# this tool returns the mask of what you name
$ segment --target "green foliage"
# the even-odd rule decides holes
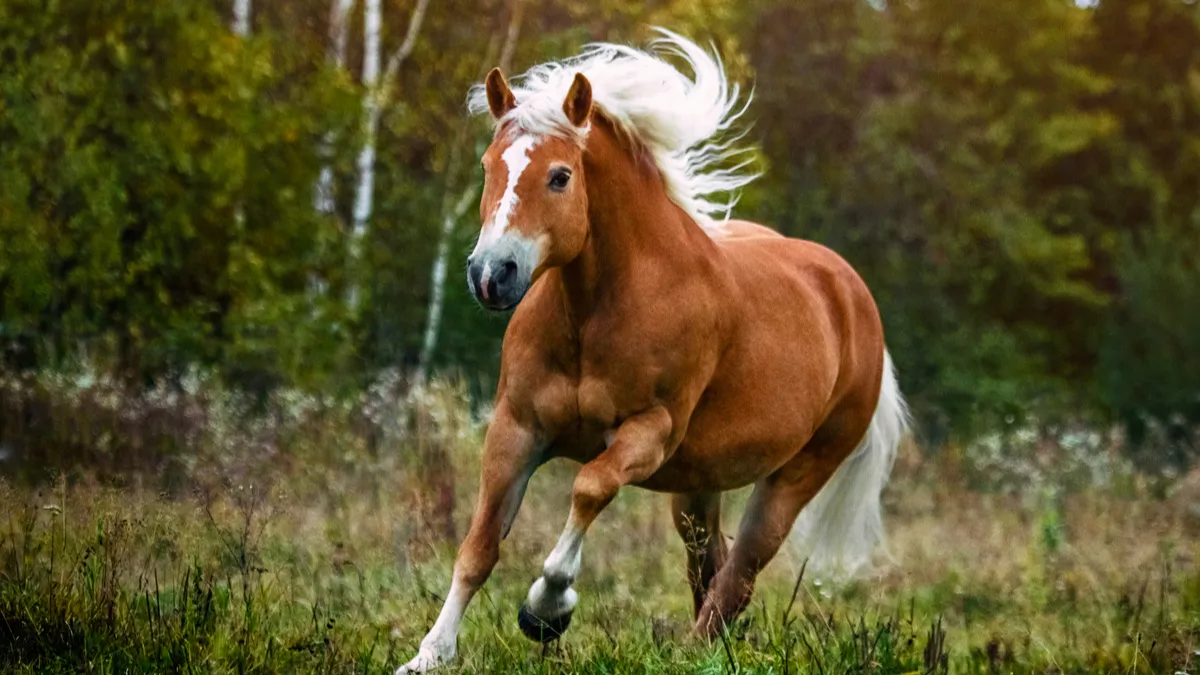
[[[270,382],[298,379],[335,353],[337,307],[307,292],[313,277],[336,277],[339,248],[336,227],[312,210],[311,186],[319,166],[318,142],[327,129],[347,126],[355,111],[352,91],[329,72],[286,59],[287,42],[270,35],[243,44],[204,3],[32,2],[17,0],[0,8],[0,84],[4,113],[0,118],[0,282],[0,335],[19,352],[11,358],[46,365],[78,355],[81,347],[98,360],[135,376],[177,372],[192,364],[219,365]]]
[[[1200,229],[1194,226],[1190,231],[1169,234],[1152,232],[1131,248],[1140,255],[1128,254],[1121,262],[1122,299],[1102,342],[1099,375],[1100,389],[1107,403],[1117,412],[1129,429],[1135,458],[1147,469],[1184,468],[1200,443],[1195,431],[1200,422],[1200,361],[1195,357],[1200,351],[1200,267],[1194,253],[1200,245]]]
[[[1197,31],[1197,11],[1178,2],[1151,0],[1127,11],[1156,17],[1134,50],[1114,48],[1126,4],[1102,2],[1098,11],[1049,0],[964,5],[956,2],[889,3],[884,12],[854,1],[758,2],[749,25],[759,40],[748,48],[759,80],[757,117],[771,169],[755,203],[761,217],[790,234],[822,240],[844,254],[861,271],[879,300],[891,348],[927,435],[935,443],[949,434],[970,436],[1038,410],[1040,419],[1096,408],[1097,395],[1090,385],[1099,361],[1098,326],[1113,320],[1124,290],[1115,280],[1125,274],[1122,234],[1158,226],[1178,233],[1198,205],[1192,161],[1158,159],[1142,134],[1173,148],[1200,130],[1197,43],[1183,40]],[[1169,127],[1146,129],[1143,117],[1156,106],[1176,110]],[[1143,73],[1164,85],[1152,92],[1140,85]],[[1160,46],[1151,42],[1160,32],[1174,38]]]
[[[901,377],[930,446],[1025,422],[1048,424],[1059,418],[1125,421],[1136,439],[1166,428],[1179,466],[1194,452],[1189,430],[1197,424],[1191,295],[1197,272],[1184,253],[1193,245],[1200,194],[1200,6],[1176,0],[1101,1],[1094,9],[1059,0],[880,2],[857,0],[726,0],[524,4],[521,23],[513,22],[516,3],[441,2],[432,7],[380,121],[374,211],[361,264],[351,265],[346,242],[361,124],[361,11],[351,17],[345,69],[328,62],[328,0],[255,0],[254,37],[240,40],[229,32],[229,3],[213,0],[150,3],[11,0],[0,5],[0,332],[5,368],[59,368],[82,359],[140,382],[199,368],[218,371],[233,385],[263,393],[281,386],[355,390],[382,369],[415,365],[426,327],[432,265],[444,220],[460,197],[481,180],[477,159],[490,134],[486,121],[465,118],[464,94],[500,57],[502,42],[517,27],[511,71],[574,53],[587,39],[643,42],[658,23],[717,46],[735,79],[756,91],[749,116],[766,175],[745,193],[738,214],[832,246],[863,274],[876,296]],[[460,276],[478,224],[470,208],[452,229],[444,321],[433,363],[469,374],[479,396],[489,396],[506,321],[476,309]],[[413,2],[384,6],[384,52],[397,48]],[[326,164],[335,172],[336,208],[331,217],[312,208],[315,179]],[[342,304],[351,284],[364,300],[353,317]]]

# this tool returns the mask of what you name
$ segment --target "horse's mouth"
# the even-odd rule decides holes
[[[476,299],[480,306],[486,310],[493,312],[500,313],[514,310],[520,303],[523,299],[526,291],[522,291],[520,295],[509,301],[504,301],[508,299],[496,299],[500,302],[489,300],[485,301],[477,297]]]

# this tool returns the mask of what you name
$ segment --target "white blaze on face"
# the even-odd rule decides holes
[[[505,164],[507,172],[507,182],[506,187],[490,222],[485,224],[475,250],[477,254],[481,249],[494,243],[502,236],[507,228],[519,200],[516,194],[516,189],[522,175],[531,162],[530,153],[543,140],[539,136],[527,134],[519,137],[501,154],[501,159]]]

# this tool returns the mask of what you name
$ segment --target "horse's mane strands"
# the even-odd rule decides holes
[[[578,57],[538,65],[513,80],[511,87],[518,105],[498,123],[512,123],[529,133],[551,135],[584,143],[588,129],[572,125],[561,108],[576,72],[582,73],[592,84],[594,107],[623,135],[648,149],[664,179],[668,196],[704,227],[715,227],[714,218],[727,219],[736,201],[735,192],[759,176],[746,170],[751,162],[747,150],[735,147],[745,132],[731,129],[750,102],[738,106],[739,86],[728,81],[719,56],[666,29],[655,29],[663,36],[652,41],[651,48],[682,58],[695,74],[691,79],[659,56],[632,47],[607,43],[589,43]],[[486,113],[489,109],[483,85],[474,86],[467,101],[473,114]]]

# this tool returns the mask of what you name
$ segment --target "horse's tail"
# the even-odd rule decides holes
[[[898,385],[892,360],[885,349],[880,396],[869,427],[860,444],[803,510],[793,529],[793,540],[800,554],[808,559],[810,570],[830,574],[851,576],[868,564],[877,545],[883,543],[884,535],[882,519],[881,494],[890,474],[899,445],[909,426],[909,414]]]

